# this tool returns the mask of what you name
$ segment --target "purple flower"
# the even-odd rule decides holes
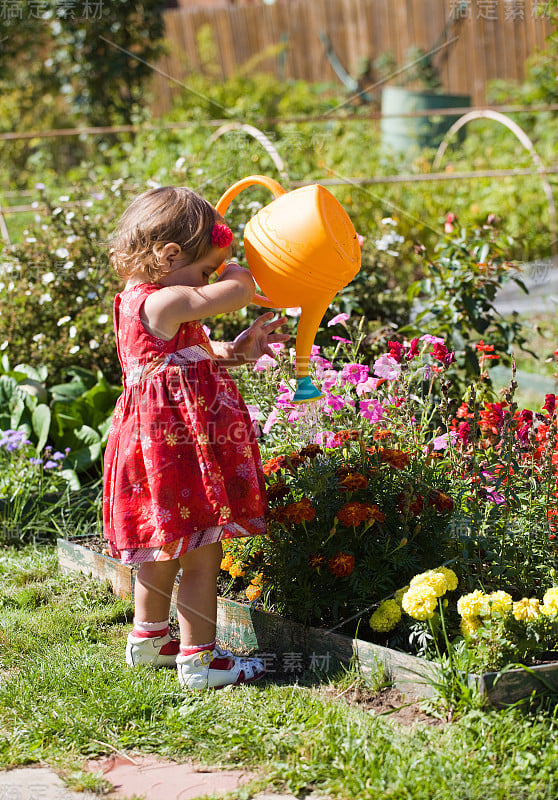
[[[505,498],[503,494],[497,491],[494,487],[490,487],[486,488],[487,498],[496,504],[500,505],[505,503]]]
[[[38,457],[31,457],[30,459],[29,457],[29,462],[33,465],[39,465],[43,463],[43,459],[42,459]]]
[[[377,377],[386,379],[387,380],[393,380],[399,377],[401,370],[401,365],[391,356],[385,354],[376,359],[374,366],[374,373]]]
[[[365,382],[368,377],[368,366],[353,362],[355,363],[350,363],[344,366],[340,374],[341,379],[345,382],[356,385]]]
[[[57,460],[64,459],[66,454],[59,451],[57,451],[50,457],[54,460]]]
[[[349,319],[349,315],[345,313],[340,313],[332,318],[327,324],[328,328],[338,323],[343,324]]]
[[[52,469],[57,467],[58,463],[57,462],[52,460],[47,460],[44,465],[44,469]]]
[[[378,422],[383,418],[384,414],[383,408],[375,398],[370,400],[360,400],[359,405],[361,415],[372,422]]]

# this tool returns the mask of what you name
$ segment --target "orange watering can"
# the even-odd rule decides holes
[[[351,220],[337,199],[321,185],[312,184],[287,193],[277,181],[265,176],[254,175],[245,178],[231,186],[222,196],[215,207],[219,214],[224,215],[232,200],[246,187],[257,184],[267,187],[276,199],[260,210],[245,226],[244,243],[247,262],[254,279],[267,296],[255,295],[254,302],[270,308],[302,307],[296,341],[296,368],[297,388],[292,402],[304,402],[318,399],[322,394],[313,384],[308,374],[311,350],[319,325],[328,307],[338,292],[351,281],[360,269],[361,255],[357,235]]]

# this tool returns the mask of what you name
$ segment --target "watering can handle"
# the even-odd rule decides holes
[[[244,178],[234,184],[224,193],[215,206],[216,211],[223,216],[233,199],[245,188],[252,185],[261,185],[269,189],[276,199],[287,191],[275,180],[266,176],[260,175],[253,175]],[[252,301],[264,307],[273,308],[276,306],[267,298],[261,295],[255,295]],[[217,274],[220,274],[224,268],[224,262],[217,270]]]

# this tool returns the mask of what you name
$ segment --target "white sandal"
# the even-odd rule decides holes
[[[266,671],[262,659],[235,656],[229,651],[216,646],[211,650],[203,650],[187,656],[179,654],[176,659],[178,679],[182,687],[186,689],[203,690],[209,688],[216,689],[231,685],[237,685],[256,681],[264,675]]]
[[[168,633],[162,636],[150,637],[136,637],[130,632],[127,637],[126,656],[126,662],[130,668],[141,665],[146,665],[156,667],[175,667],[177,656],[179,652],[179,644],[178,640],[172,638]]]

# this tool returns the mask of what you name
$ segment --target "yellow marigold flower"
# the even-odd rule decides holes
[[[543,604],[544,604],[541,608],[542,613],[548,616],[558,614],[558,587],[552,587],[546,591],[543,597]]]
[[[402,607],[405,612],[415,619],[420,620],[431,619],[437,606],[437,596],[434,588],[424,583],[421,583],[410,587],[404,595],[402,599]]]
[[[476,590],[460,597],[457,603],[457,610],[461,617],[468,618],[480,616],[489,616],[490,612],[490,607],[487,596],[481,590]]]
[[[369,621],[370,626],[374,631],[381,632],[387,632],[393,629],[401,619],[401,609],[398,603],[392,599],[388,599],[382,603],[372,614]]]
[[[259,587],[252,584],[246,588],[245,593],[248,600],[252,601],[256,599],[261,595],[262,589]]]
[[[232,564],[233,566],[234,559],[232,555],[230,554],[226,554],[221,561],[220,569],[227,571],[231,568]]]
[[[460,624],[460,629],[462,634],[465,638],[469,638],[474,635],[477,630],[481,627],[481,620],[477,617],[463,617]]]
[[[445,577],[441,572],[434,570],[430,570],[413,577],[410,582],[410,587],[424,584],[432,588],[436,592],[436,597],[440,597],[444,595],[448,589],[448,585]]]
[[[521,621],[530,621],[539,617],[540,613],[540,601],[535,598],[522,598],[522,600],[513,603],[513,615],[516,620]]]
[[[406,585],[406,586],[396,591],[394,598],[398,605],[401,606],[403,597],[405,593],[410,589],[409,585]]]
[[[491,612],[495,612],[500,614],[504,614],[511,611],[513,604],[512,597],[505,591],[500,590],[490,593],[488,597]]]
[[[441,573],[444,577],[446,581],[448,590],[453,592],[458,586],[458,579],[456,573],[452,570],[443,566],[436,569],[435,571]]]
[[[234,563],[229,569],[229,574],[234,578],[243,577],[245,573],[243,569],[243,565],[240,563]]]

